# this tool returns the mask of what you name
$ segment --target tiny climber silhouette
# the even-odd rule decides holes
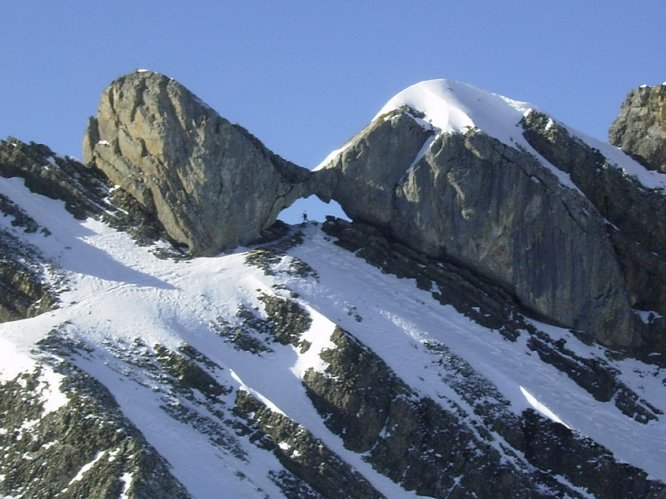
[[[304,224],[308,222],[308,217],[307,212],[304,211],[302,215],[302,223]]]

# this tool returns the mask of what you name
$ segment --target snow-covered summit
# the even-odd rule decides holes
[[[509,146],[518,146],[538,157],[541,163],[559,178],[563,185],[576,189],[568,175],[551,164],[537,153],[523,134],[524,130],[520,121],[534,111],[544,113],[538,106],[481,89],[469,84],[447,79],[434,79],[419,82],[399,92],[386,103],[374,117],[373,121],[392,111],[406,107],[423,114],[423,117],[414,117],[424,126],[433,127],[443,133],[465,133],[471,129],[480,130]],[[666,189],[666,176],[661,172],[648,169],[619,149],[556,121],[551,116],[549,126],[554,127],[556,123],[569,133],[589,146],[600,151],[613,165],[648,189]],[[327,157],[320,167],[331,160],[343,147]]]
[[[479,129],[506,144],[512,146],[517,143],[529,150],[528,145],[521,136],[519,123],[525,113],[539,108],[528,103],[515,100],[481,89],[469,84],[447,79],[433,79],[419,82],[404,89],[391,98],[370,121],[374,121],[391,112],[406,107],[424,115],[420,117],[414,117],[424,128],[435,129],[441,133],[464,133],[471,129]],[[346,150],[353,140],[330,152],[313,170],[319,170],[330,164],[332,160]],[[416,159],[420,159],[428,148],[424,149]],[[564,183],[570,185],[565,178]]]
[[[527,103],[515,100],[463,83],[447,79],[434,79],[417,83],[398,93],[385,104],[374,119],[396,109],[407,106],[424,114],[425,121],[444,132],[464,133],[471,128],[477,128],[506,143],[511,143],[519,133],[513,133],[525,113],[537,107]]]

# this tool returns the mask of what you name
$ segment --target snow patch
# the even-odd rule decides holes
[[[36,361],[24,353],[19,351],[13,342],[8,341],[0,336],[0,381],[5,382],[15,379],[19,374],[24,373],[32,372],[36,369],[37,365]]]
[[[414,168],[414,167],[427,153],[430,149],[432,145],[435,141],[438,136],[435,134],[428,138],[424,143],[422,147],[417,154],[407,170],[407,173]]]
[[[645,324],[649,324],[655,320],[663,318],[663,317],[659,312],[655,311],[648,311],[633,309],[633,312],[640,317],[641,321]]]
[[[324,372],[328,364],[321,357],[321,351],[328,349],[334,349],[335,345],[331,340],[331,336],[335,328],[335,324],[327,318],[308,305],[304,304],[305,309],[311,317],[312,321],[311,327],[300,338],[310,343],[310,346],[306,352],[298,355],[296,362],[291,368],[292,372],[301,379],[309,369],[319,372]]]
[[[512,140],[521,132],[516,128],[524,113],[534,107],[529,104],[488,92],[467,84],[445,79],[422,81],[411,86],[396,95],[385,104],[374,119],[396,109],[406,106],[425,114],[424,120],[443,132],[464,133],[471,129],[480,129],[508,145],[512,145]]]
[[[350,140],[341,147],[331,151],[319,164],[312,169],[313,171],[317,171],[322,169],[334,160],[337,156],[341,154],[352,145],[352,141]]]
[[[572,428],[564,422],[551,410],[546,406],[540,402],[527,390],[522,386],[520,386],[520,391],[525,397],[528,402],[534,409],[545,417],[555,422],[563,425],[569,429]]]
[[[133,482],[133,474],[125,472],[121,475],[120,479],[123,484],[123,489],[120,496],[120,499],[130,499],[129,492]]]
[[[42,417],[61,408],[68,403],[67,396],[60,389],[60,385],[64,377],[54,371],[48,366],[38,362],[25,353],[16,348],[15,344],[0,337],[0,382],[5,382],[16,379],[20,374],[39,372],[38,380],[39,384],[35,391],[39,396],[43,405],[43,412]]]
[[[74,483],[80,481],[88,471],[94,467],[97,462],[105,456],[106,451],[101,451],[103,452],[98,452],[94,459],[82,467],[74,478],[71,479],[68,485],[68,487]]]
[[[42,417],[52,412],[56,411],[68,403],[68,399],[65,393],[60,390],[61,383],[64,379],[64,376],[57,373],[46,366],[42,366],[40,380],[40,384],[38,390],[40,394],[43,407]]]
[[[464,134],[471,130],[480,130],[510,147],[514,148],[519,147],[537,157],[542,165],[557,177],[561,184],[573,190],[580,192],[571,179],[569,175],[554,166],[534,150],[522,134],[521,120],[532,111],[537,110],[536,106],[480,89],[468,84],[446,79],[439,79],[420,82],[400,92],[386,103],[373,119],[377,119],[394,110],[406,107],[424,114],[423,118],[416,119],[426,129],[436,128],[440,133],[455,133]],[[416,161],[420,160],[422,156],[417,155]]]

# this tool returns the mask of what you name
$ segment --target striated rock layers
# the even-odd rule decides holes
[[[532,312],[563,325],[585,331],[591,338],[611,346],[635,347],[642,343],[641,327],[631,309],[624,285],[624,279],[604,221],[592,203],[577,190],[563,186],[554,174],[524,148],[510,147],[481,131],[470,127],[466,133],[438,133],[427,127],[415,110],[402,107],[377,118],[348,144],[336,158],[317,172],[320,198],[337,200],[350,217],[380,227],[393,238],[431,257],[448,259],[462,264],[504,287]]]
[[[304,182],[310,176],[309,171],[292,164],[269,151],[261,142],[240,126],[228,122],[176,81],[160,74],[148,71],[140,71],[122,77],[114,82],[103,92],[96,118],[91,118],[83,143],[84,161],[104,171],[110,180],[132,196],[149,212],[157,217],[171,238],[184,245],[195,255],[211,255],[253,240],[274,222],[279,212],[304,194]]]
[[[642,86],[630,92],[622,106],[618,117],[611,127],[609,133],[609,143],[616,145],[635,158],[648,168],[666,172],[666,84],[654,86]]]

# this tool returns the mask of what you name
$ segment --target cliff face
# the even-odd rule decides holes
[[[225,120],[176,81],[156,73],[146,71],[129,74],[113,82],[102,94],[96,118],[91,119],[84,140],[84,161],[102,170],[110,180],[137,200],[147,212],[155,215],[172,239],[184,245],[195,255],[211,255],[252,241],[275,221],[279,212],[301,196],[307,195],[302,185],[309,173],[270,152],[246,130]]]
[[[419,115],[412,109],[398,109],[376,119],[346,146],[341,154],[316,174],[321,186],[320,197],[337,199],[350,217],[380,227],[393,238],[427,255],[451,260],[465,265],[508,290],[529,310],[554,322],[578,329],[607,345],[634,347],[642,344],[641,327],[631,310],[624,279],[604,218],[586,196],[574,188],[563,186],[558,177],[532,154],[519,147],[510,147],[480,130],[469,129],[466,133],[438,133],[418,125]]]
[[[642,86],[631,91],[622,105],[618,117],[611,127],[609,133],[609,143],[616,145],[635,158],[648,168],[666,173],[666,84],[654,86]]]
[[[521,123],[525,137],[532,147],[555,166],[569,174],[576,185],[586,196],[606,222],[606,229],[621,269],[630,303],[635,309],[656,311],[662,315],[666,314],[666,204],[663,189],[644,184],[621,168],[601,151],[578,138],[563,125],[555,122],[543,113],[533,112],[526,116]],[[663,343],[663,325],[654,323],[645,333],[647,343]]]
[[[373,121],[314,175],[274,155],[245,130],[224,120],[177,82],[153,72],[137,72],[116,80],[103,94],[96,119],[91,120],[84,142],[84,157],[89,164],[99,168],[150,216],[155,217],[168,236],[197,255],[209,255],[253,240],[274,222],[279,212],[298,198],[315,192],[324,200],[336,199],[352,219],[367,222],[386,231],[390,236],[427,255],[462,263],[505,288],[528,310],[558,324],[584,331],[587,336],[610,346],[637,348],[658,333],[648,332],[630,308],[664,312],[666,264],[660,260],[666,246],[662,236],[666,207],[661,193],[622,173],[622,168],[545,115],[519,103],[462,84],[444,81],[425,82],[397,95]],[[636,115],[653,130],[660,121],[656,97],[642,90],[640,103],[625,106],[614,129],[637,130],[637,125],[617,125]],[[661,138],[651,132],[651,144]]]

